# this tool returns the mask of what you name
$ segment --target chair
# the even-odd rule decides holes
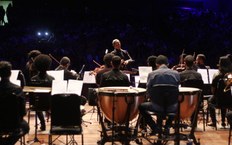
[[[21,119],[20,116],[20,109],[21,109],[19,105],[19,97],[13,94],[9,94],[5,96],[0,96],[0,117],[1,115],[0,124],[0,144],[3,145],[11,145],[13,140],[19,139],[21,145],[25,144],[25,139],[23,131],[20,128]],[[16,133],[17,135],[17,136],[15,135]]]
[[[56,94],[51,97],[51,123],[49,137],[49,145],[51,145],[62,135],[66,135],[66,144],[72,143],[78,144],[75,140],[74,135],[81,135],[81,143],[84,144],[84,139],[82,127],[82,118],[80,108],[81,100],[79,96],[75,94]],[[55,140],[51,140],[53,135],[58,135]],[[71,136],[71,140],[69,142],[68,138],[68,134],[69,135]]]
[[[187,79],[181,83],[181,86],[184,87],[192,87],[197,88],[203,90],[204,86],[203,80],[191,79]],[[206,122],[206,118],[205,117],[206,113],[204,109],[203,102],[203,92],[202,95],[200,97],[200,102],[201,104],[199,106],[199,113],[202,113],[203,123],[203,131],[205,131]]]
[[[156,115],[157,117],[158,135],[158,139],[156,143],[154,144],[165,144],[166,140],[167,141],[164,137],[163,139],[163,135],[170,135],[166,127],[166,130],[165,128],[163,133],[163,120],[166,120],[166,125],[167,125],[171,127],[172,126],[172,122],[177,114],[178,106],[178,101],[179,91],[177,86],[166,84],[160,84],[158,85],[154,85],[151,90],[151,95],[152,93],[151,100],[151,101],[159,106],[156,111],[154,111],[152,115]],[[168,119],[167,118],[167,117],[171,119],[170,120]]]

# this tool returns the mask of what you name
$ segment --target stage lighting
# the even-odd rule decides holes
[[[47,43],[48,42],[53,41],[54,37],[54,34],[48,31],[40,30],[41,31],[37,31],[37,37],[36,38],[39,43],[43,42]]]
[[[37,32],[37,35],[40,36],[41,36],[41,32]]]

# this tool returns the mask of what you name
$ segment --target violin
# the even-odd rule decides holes
[[[184,71],[186,68],[184,62],[184,57],[185,53],[184,52],[184,48],[180,56],[179,64],[176,65],[172,67],[172,69],[177,71],[180,72]]]
[[[177,72],[181,72],[185,70],[187,68],[183,65],[185,64],[179,64],[175,66],[174,65],[174,70],[179,71]]]
[[[94,60],[92,61],[100,67],[96,67],[93,71],[90,71],[89,75],[95,75],[95,77],[97,73],[105,68],[105,65],[101,65]]]

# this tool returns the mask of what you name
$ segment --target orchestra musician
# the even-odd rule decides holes
[[[147,65],[150,66],[151,66],[153,71],[157,69],[156,62],[156,60],[157,56],[152,55],[148,57],[147,60]]]
[[[104,55],[103,60],[104,61],[104,65],[98,68],[97,68],[94,70],[96,81],[97,86],[101,85],[100,84],[100,82],[102,74],[111,70],[112,70],[112,66],[111,62],[114,55],[110,53],[108,53]]]
[[[28,84],[30,82],[31,78],[32,77],[38,73],[33,63],[36,56],[40,55],[42,53],[38,50],[31,50],[28,54],[28,61],[27,61],[25,69],[24,68],[23,73],[25,77],[26,84]]]
[[[48,55],[54,60],[59,63],[59,65],[56,69],[55,67],[55,70],[64,70],[64,80],[67,80],[71,79],[75,80],[80,79],[80,72],[82,71],[84,66],[83,66],[81,71],[80,70],[79,74],[74,71],[70,71],[69,68],[70,64],[71,66],[71,61],[69,57],[65,56],[61,58],[60,62],[55,59],[51,54]],[[82,95],[80,96],[81,100],[81,105],[85,105],[87,101],[86,97]],[[82,113],[85,112],[84,108],[83,110],[82,108]]]
[[[166,84],[174,85],[174,86],[178,87],[180,82],[180,77],[178,72],[174,70],[168,68],[168,59],[167,57],[163,55],[159,55],[156,59],[156,61],[157,69],[153,71],[148,74],[147,85],[148,98],[149,97],[154,96],[151,91],[153,86],[153,85]],[[154,112],[158,111],[161,111],[163,106],[162,107],[160,106],[154,102],[150,101],[142,103],[139,107],[139,110],[141,114],[144,118],[147,125],[152,129],[152,133],[150,134],[156,135],[154,134],[158,133],[158,128],[157,124],[153,119],[149,113],[146,112],[149,111]],[[165,132],[168,133],[172,122],[175,119],[172,117],[168,117],[168,118],[165,125]],[[177,108],[176,106],[172,106],[171,108],[170,106],[170,110],[172,110],[175,112]],[[169,101],[173,101],[171,97]],[[151,98],[150,98],[151,100],[153,99]]]
[[[113,48],[114,46],[114,49],[111,53],[120,57],[122,61],[121,69],[129,69],[126,67],[134,61],[129,54],[128,51],[121,48],[121,43],[119,39],[114,39],[112,42]]]
[[[227,73],[231,73],[232,71],[232,63],[229,57],[227,56],[221,56],[219,60],[219,73],[214,75],[211,87],[211,90],[213,95],[208,101],[210,115],[212,122],[213,123],[208,124],[209,126],[216,127],[216,122],[217,124],[215,110],[217,103],[217,95],[220,95],[220,92],[223,92],[223,90],[220,90],[218,87],[218,82],[222,79],[224,78]],[[225,119],[226,112],[226,108],[221,108],[221,126],[225,127],[226,126]]]
[[[128,76],[120,70],[121,62],[121,58],[118,56],[113,56],[111,61],[112,67],[112,69],[111,70],[106,72],[101,75],[101,77],[99,87],[103,87],[116,86],[123,86],[127,87],[130,86],[130,82]],[[105,117],[105,121],[109,127],[111,124],[111,122],[106,118]]]
[[[209,69],[210,68],[208,65],[207,67],[205,63],[206,59],[206,58],[204,54],[199,54],[196,56],[196,60],[195,64],[197,68],[202,69]]]
[[[192,55],[188,55],[184,58],[185,70],[181,72],[179,72],[180,76],[181,86],[185,86],[184,82],[189,80],[193,81],[194,80],[202,80],[202,78],[201,74],[194,69],[194,57]],[[186,87],[197,87],[196,86],[195,84],[188,84],[191,85]],[[203,83],[202,85],[202,86],[201,86],[198,84],[197,84],[200,89],[204,88],[203,87]],[[191,121],[193,121],[194,113],[193,114],[191,117]],[[203,100],[200,101],[203,102]],[[202,97],[201,98],[202,100]]]
[[[79,79],[80,75],[77,73],[69,70],[69,67],[71,63],[70,58],[66,56],[62,57],[59,63],[60,65],[54,70],[64,70],[64,80],[74,79],[76,79],[74,80]]]
[[[180,72],[184,70],[185,70],[184,59],[184,58],[188,55],[184,53],[184,49],[182,53],[179,57],[179,64],[176,65],[172,67],[172,69],[177,71]]]
[[[181,82],[185,81],[186,80],[202,80],[202,77],[200,73],[199,74],[196,70],[195,71],[193,67],[194,65],[194,57],[191,55],[187,55],[184,59],[185,70],[181,72],[180,71],[180,76]]]
[[[115,86],[130,86],[130,82],[128,76],[119,69],[121,65],[121,58],[118,56],[113,56],[112,59],[111,63],[112,65],[112,70],[111,70],[107,72],[103,73],[100,81],[100,87]]]
[[[156,60],[157,56],[152,55],[148,57],[147,60],[147,66],[151,66],[152,67],[152,71],[156,70],[157,68],[156,64]],[[139,82],[138,87],[141,88],[146,88],[146,83],[143,83]]]
[[[4,141],[0,139],[0,144],[3,145],[13,145],[23,136],[28,133],[30,129],[28,123],[23,119],[26,114],[25,96],[21,87],[16,85],[11,82],[10,83],[10,79],[12,67],[11,63],[7,61],[1,61],[0,64],[0,75],[1,79],[0,84],[0,102],[7,105],[10,105],[5,103],[9,103],[9,101],[7,102],[3,102],[5,101],[4,97],[12,97],[11,95],[9,96],[7,95],[9,94],[13,94],[17,95],[17,100],[18,106],[17,106],[19,113],[19,115],[18,113],[20,119],[18,127],[19,127],[20,131],[19,132],[17,127],[12,134],[10,134],[5,143]],[[9,111],[5,110],[0,110],[3,111],[6,113],[9,113]],[[0,117],[4,118],[7,116],[2,116]],[[2,112],[1,115],[4,115]],[[8,108],[11,109],[13,108]],[[1,122],[2,123],[5,121]]]
[[[43,82],[42,85],[46,85],[43,87],[50,87],[52,86],[52,82],[55,78],[47,73],[46,71],[50,68],[52,60],[48,55],[44,54],[40,54],[35,58],[34,63],[33,61],[35,67],[38,71],[38,73],[34,76],[31,79],[31,84],[35,83],[35,85],[38,81],[38,83]],[[37,114],[40,121],[41,127],[40,126],[41,131],[45,131],[46,129],[45,121],[44,116],[42,111],[37,111]]]

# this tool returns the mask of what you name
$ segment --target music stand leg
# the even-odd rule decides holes
[[[35,134],[34,138],[31,142],[30,144],[36,142],[40,142],[38,138],[37,137],[38,121],[37,123],[37,111],[35,111]],[[29,143],[31,141],[26,141]]]
[[[97,113],[97,110],[95,106],[93,106],[92,109],[91,109],[84,114],[87,114],[91,112],[92,113],[90,119],[91,121],[93,114],[94,112],[95,114],[95,110]],[[97,115],[97,117],[98,117],[98,116]],[[97,119],[98,121],[98,118]]]

